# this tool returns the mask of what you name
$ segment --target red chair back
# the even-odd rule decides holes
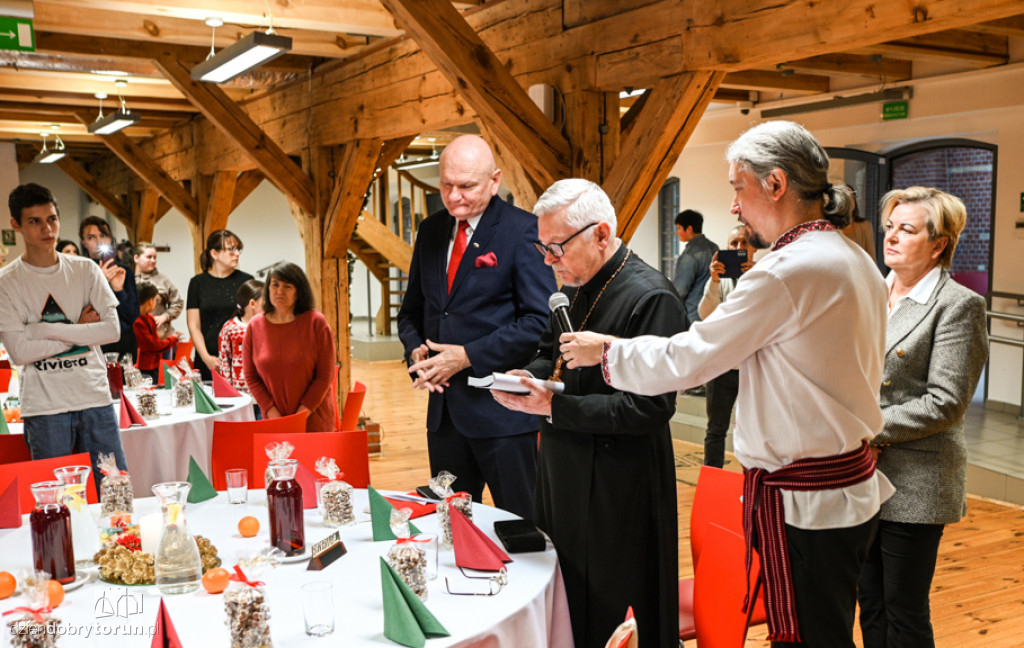
[[[697,642],[700,648],[737,648],[743,646],[747,625],[747,614],[742,611],[743,603],[747,589],[745,570],[745,545],[743,536],[711,522],[706,531],[706,544],[699,564],[696,569],[694,599],[694,614]],[[760,566],[759,559],[755,551],[751,569],[751,582],[756,581]]]
[[[5,393],[8,391],[9,385],[12,375],[12,369],[8,367],[9,368],[0,368],[0,391]]]
[[[333,457],[344,475],[344,480],[355,488],[365,488],[370,482],[367,440],[366,430],[352,430],[354,431],[331,432],[301,435],[254,434],[252,442],[252,459],[254,478],[250,478],[250,485],[256,483],[256,488],[265,487],[264,475],[268,461],[264,449],[268,443],[286,441],[295,447],[290,457],[296,459],[316,477],[315,461],[323,456]]]
[[[0,480],[0,492],[6,489],[11,480],[16,477],[19,479],[19,491],[20,510],[22,514],[30,512],[35,507],[35,500],[30,491],[31,484],[44,481],[56,481],[53,469],[67,466],[82,465],[92,466],[89,453],[79,453],[66,456],[44,459],[3,464]],[[94,481],[91,474],[87,484],[87,491],[86,498],[89,503],[97,503],[98,498]]]
[[[211,457],[211,473],[210,477],[215,489],[226,490],[226,480],[225,471],[234,468],[246,468],[250,474],[249,481],[250,488],[258,488],[256,477],[262,486],[263,478],[262,471],[257,477],[253,469],[253,435],[258,432],[276,434],[288,434],[305,433],[308,412],[302,412],[290,416],[256,421],[237,422],[215,420],[214,424]],[[265,443],[258,448],[262,453]]]
[[[31,461],[31,453],[25,439],[24,435],[20,434],[8,434],[4,435],[0,435],[0,464],[7,464],[19,462]]]
[[[743,474],[709,466],[701,466],[691,514],[690,529],[691,554],[695,570],[699,562],[703,548],[706,544],[705,539],[709,523],[714,523],[736,533],[743,534],[742,513]]]
[[[173,361],[176,366],[183,358],[187,360],[190,366],[192,365],[191,357],[194,346],[192,340],[180,341],[176,347],[175,356]]]
[[[358,381],[356,381],[347,396],[344,405],[344,410],[341,416],[340,425],[340,430],[355,430],[358,426],[358,421],[367,390],[366,385]]]

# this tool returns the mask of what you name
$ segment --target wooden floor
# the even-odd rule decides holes
[[[931,598],[933,623],[937,646],[961,648],[1018,648],[1024,645],[1024,509],[971,497],[968,501],[968,514],[960,523],[948,526],[941,545]],[[369,363],[355,360],[352,376],[368,386],[363,411],[381,425],[383,434],[383,457],[371,459],[371,480],[377,488],[409,489],[426,483],[429,477],[424,426],[427,400],[426,392],[414,390],[402,363],[398,361]],[[679,577],[692,576],[688,524],[695,483],[701,459],[698,446],[675,440],[679,513]],[[747,647],[767,647],[765,626],[750,629]],[[855,639],[861,645],[858,630]]]

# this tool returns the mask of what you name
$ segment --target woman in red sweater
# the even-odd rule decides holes
[[[269,270],[262,297],[263,313],[253,317],[248,326],[243,343],[243,359],[244,373],[250,392],[267,418],[275,418],[309,410],[307,432],[335,431],[336,405],[332,387],[336,370],[335,339],[325,317],[314,309],[312,292],[307,278],[301,268],[289,262],[279,262]]]

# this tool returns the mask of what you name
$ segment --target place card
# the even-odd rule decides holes
[[[340,538],[340,532],[336,531],[324,539],[312,545],[311,550],[312,556],[307,567],[307,571],[318,571],[322,570],[339,558],[346,554],[347,550]]]

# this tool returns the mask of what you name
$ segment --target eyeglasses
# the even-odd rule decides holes
[[[447,592],[452,595],[475,596],[496,596],[508,582],[507,570],[503,567],[496,575],[490,576],[472,576],[466,573],[465,569],[460,567],[464,577],[468,579],[479,580],[487,580],[488,589],[486,592],[474,591],[466,592],[452,591],[449,580],[446,576],[445,583]]]
[[[237,253],[240,254],[243,248],[237,247],[223,247],[220,251],[231,254]]]
[[[564,246],[568,244],[571,240],[588,229],[600,223],[598,222],[593,222],[580,229],[572,235],[560,243],[553,243],[546,245],[538,240],[534,242],[535,248],[543,255],[551,254],[554,258],[561,258],[564,254]]]

